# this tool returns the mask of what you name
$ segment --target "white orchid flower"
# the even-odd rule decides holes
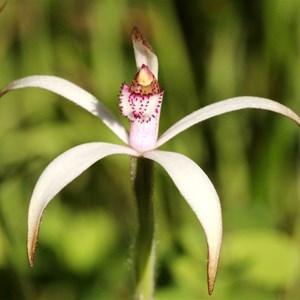
[[[107,156],[117,154],[123,154],[135,157],[142,157],[155,161],[163,167],[171,178],[181,194],[193,211],[204,229],[208,246],[208,290],[210,295],[213,291],[217,270],[222,238],[222,219],[220,202],[216,191],[211,181],[199,166],[190,159],[182,154],[158,150],[158,148],[177,135],[190,127],[207,119],[232,111],[249,108],[269,110],[287,116],[300,126],[300,117],[287,107],[279,103],[268,99],[248,96],[231,98],[204,107],[186,116],[176,123],[158,138],[159,118],[164,93],[158,83],[158,60],[147,41],[143,38],[138,29],[134,27],[132,36],[135,57],[138,71],[131,85],[122,84],[119,99],[120,112],[130,120],[130,129],[129,133],[120,121],[99,101],[91,94],[74,84],[64,79],[53,76],[30,76],[13,81],[1,90],[0,97],[12,90],[30,87],[42,88],[58,94],[80,106],[97,117],[120,138],[125,145],[112,144],[100,142],[88,143],[77,146],[65,152],[51,162],[41,175],[34,189],[30,203],[28,217],[28,239],[27,248],[30,266],[33,266],[36,246],[42,214],[45,208],[55,195],[94,163]]]

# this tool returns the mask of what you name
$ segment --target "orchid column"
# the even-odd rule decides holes
[[[157,79],[158,67],[158,61],[149,44],[144,40],[142,36],[135,27],[132,34],[136,60],[138,71],[130,86],[123,84],[119,95],[121,114],[127,117],[130,121],[130,125],[129,144],[135,149],[142,153],[154,149],[156,145],[158,134],[160,112],[163,95],[163,90],[160,89]],[[131,178],[136,200],[137,216],[137,231],[135,245],[135,258],[134,265],[136,285],[136,299],[152,299],[154,291],[154,273],[155,251],[154,226],[154,215],[152,199],[152,190],[153,162],[142,157],[131,159]]]

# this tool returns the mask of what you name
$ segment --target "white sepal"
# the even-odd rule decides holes
[[[52,161],[43,172],[36,185],[31,198],[28,215],[28,232],[27,247],[29,262],[33,267],[35,249],[38,237],[41,218],[44,210],[50,201],[67,185],[93,164],[97,161],[107,156],[115,154],[124,154],[134,156],[140,156],[137,152],[130,147],[113,144],[96,142],[79,145],[65,152]]]
[[[217,271],[222,238],[222,218],[220,202],[218,196],[214,187],[210,180],[207,176],[197,164],[187,157],[178,153],[155,150],[145,153],[143,157],[154,160],[162,166],[167,172],[177,187],[184,199],[185,199],[196,215],[202,226],[206,235],[208,246],[208,286],[209,294],[212,294]]]
[[[66,98],[67,99],[80,106],[92,114],[96,116],[107,126],[124,142],[128,144],[129,140],[129,136],[127,131],[123,124],[100,102],[91,94],[86,91],[78,86],[62,78],[54,76],[44,75],[36,75],[34,76],[30,76],[15,80],[9,84],[0,91],[0,96],[1,96],[10,91],[13,90],[30,87],[42,88],[53,92]]]
[[[188,115],[176,123],[160,136],[157,142],[157,148],[164,144],[172,138],[192,126],[205,120],[228,112],[249,108],[268,110],[284,115],[288,117],[294,121],[300,126],[300,118],[297,114],[287,107],[275,101],[269,99],[257,97],[247,96],[238,97],[232,98],[214,103],[204,107]]]

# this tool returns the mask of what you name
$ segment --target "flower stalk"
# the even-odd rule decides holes
[[[135,240],[134,257],[135,289],[135,299],[139,300],[142,299],[153,299],[154,288],[155,266],[155,237],[154,233],[155,229],[154,222],[154,211],[152,198],[153,178],[153,161],[143,158],[131,158],[131,177],[132,185],[136,201],[137,217],[137,228]]]

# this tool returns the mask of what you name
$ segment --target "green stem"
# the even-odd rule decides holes
[[[134,271],[135,271],[135,298],[138,299],[148,300],[153,299],[154,287],[154,274],[155,252],[154,229],[154,212],[152,198],[153,163],[152,161],[142,158],[132,158],[131,165],[131,178],[136,200],[137,214],[137,230],[135,244]]]

